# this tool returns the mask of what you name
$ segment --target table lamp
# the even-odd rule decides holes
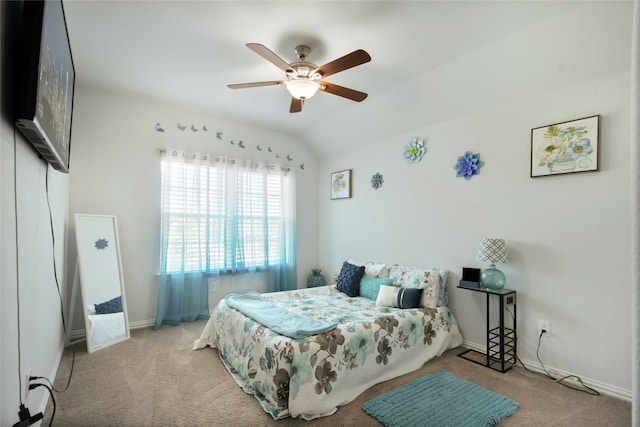
[[[480,280],[482,285],[487,288],[497,290],[502,289],[504,286],[506,281],[504,273],[497,269],[495,265],[496,262],[507,262],[507,256],[506,245],[504,239],[486,238],[481,241],[477,257],[477,260],[484,262],[488,261],[492,263],[489,268],[482,271]]]

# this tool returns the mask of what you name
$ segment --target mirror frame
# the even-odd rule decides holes
[[[75,227],[77,257],[84,318],[87,349],[88,353],[94,352],[124,341],[130,338],[130,328],[127,311],[120,248],[117,224],[116,216],[110,215],[82,214],[75,214]],[[120,292],[125,332],[123,337],[112,341],[107,344],[97,346],[92,345],[91,330],[91,323],[89,317],[89,304],[95,304],[95,301],[88,301],[87,287],[91,281],[91,277],[88,271],[86,257],[84,268],[83,267],[83,252],[82,247],[86,246],[86,242],[81,242],[81,233],[78,232],[80,218],[102,220],[111,219],[113,228],[113,247],[115,251],[115,260],[117,264]],[[98,248],[98,241],[95,241],[95,247]]]

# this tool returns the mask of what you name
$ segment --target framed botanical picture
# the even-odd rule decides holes
[[[530,176],[533,178],[538,177],[578,172],[599,171],[599,115],[589,117],[535,128],[531,132],[531,159]]]
[[[346,170],[339,171],[331,174],[331,200],[336,199],[351,198],[352,180],[352,172],[351,168]]]

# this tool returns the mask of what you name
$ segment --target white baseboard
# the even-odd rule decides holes
[[[584,384],[600,393],[616,398],[630,402],[632,399],[632,392],[623,388],[608,384],[588,378],[580,377]],[[544,367],[554,378],[561,378],[574,375],[576,374],[561,370],[554,367],[548,366],[543,367],[538,361],[534,361],[523,359],[519,357],[519,361],[528,369],[534,372],[545,374]],[[463,346],[480,352],[485,354],[486,347],[464,340]],[[576,380],[567,378],[564,382],[581,388],[581,384]]]
[[[153,326],[155,323],[155,318],[150,320],[146,320],[134,322],[130,322],[129,326],[130,330],[135,329],[139,329]],[[82,340],[86,338],[86,329],[79,329],[70,332],[69,339],[72,341]],[[69,343],[67,340],[67,346]]]
[[[47,377],[52,384],[54,384],[61,361],[64,350],[66,343],[64,338],[60,344],[58,353],[50,374]],[[30,411],[32,415],[39,413],[45,414],[46,409],[50,398],[50,394],[45,391],[36,406],[36,409]],[[47,382],[38,381],[44,384]],[[45,389],[38,388],[38,390],[43,390]]]
[[[155,319],[150,319],[152,320],[147,320],[132,322],[130,322],[130,329],[138,329],[155,326],[154,325],[155,323]]]
[[[80,330],[75,330],[70,332],[68,341],[66,342],[67,346],[70,344],[69,341],[75,341],[83,339],[87,338],[86,337],[86,330],[84,329],[78,329]]]

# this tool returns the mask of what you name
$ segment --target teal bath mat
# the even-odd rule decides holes
[[[445,371],[441,370],[425,376],[370,400],[363,405],[364,411],[388,427],[413,427],[417,426],[432,427],[478,427],[493,426],[516,412],[518,404],[512,400],[468,381],[463,380]]]

